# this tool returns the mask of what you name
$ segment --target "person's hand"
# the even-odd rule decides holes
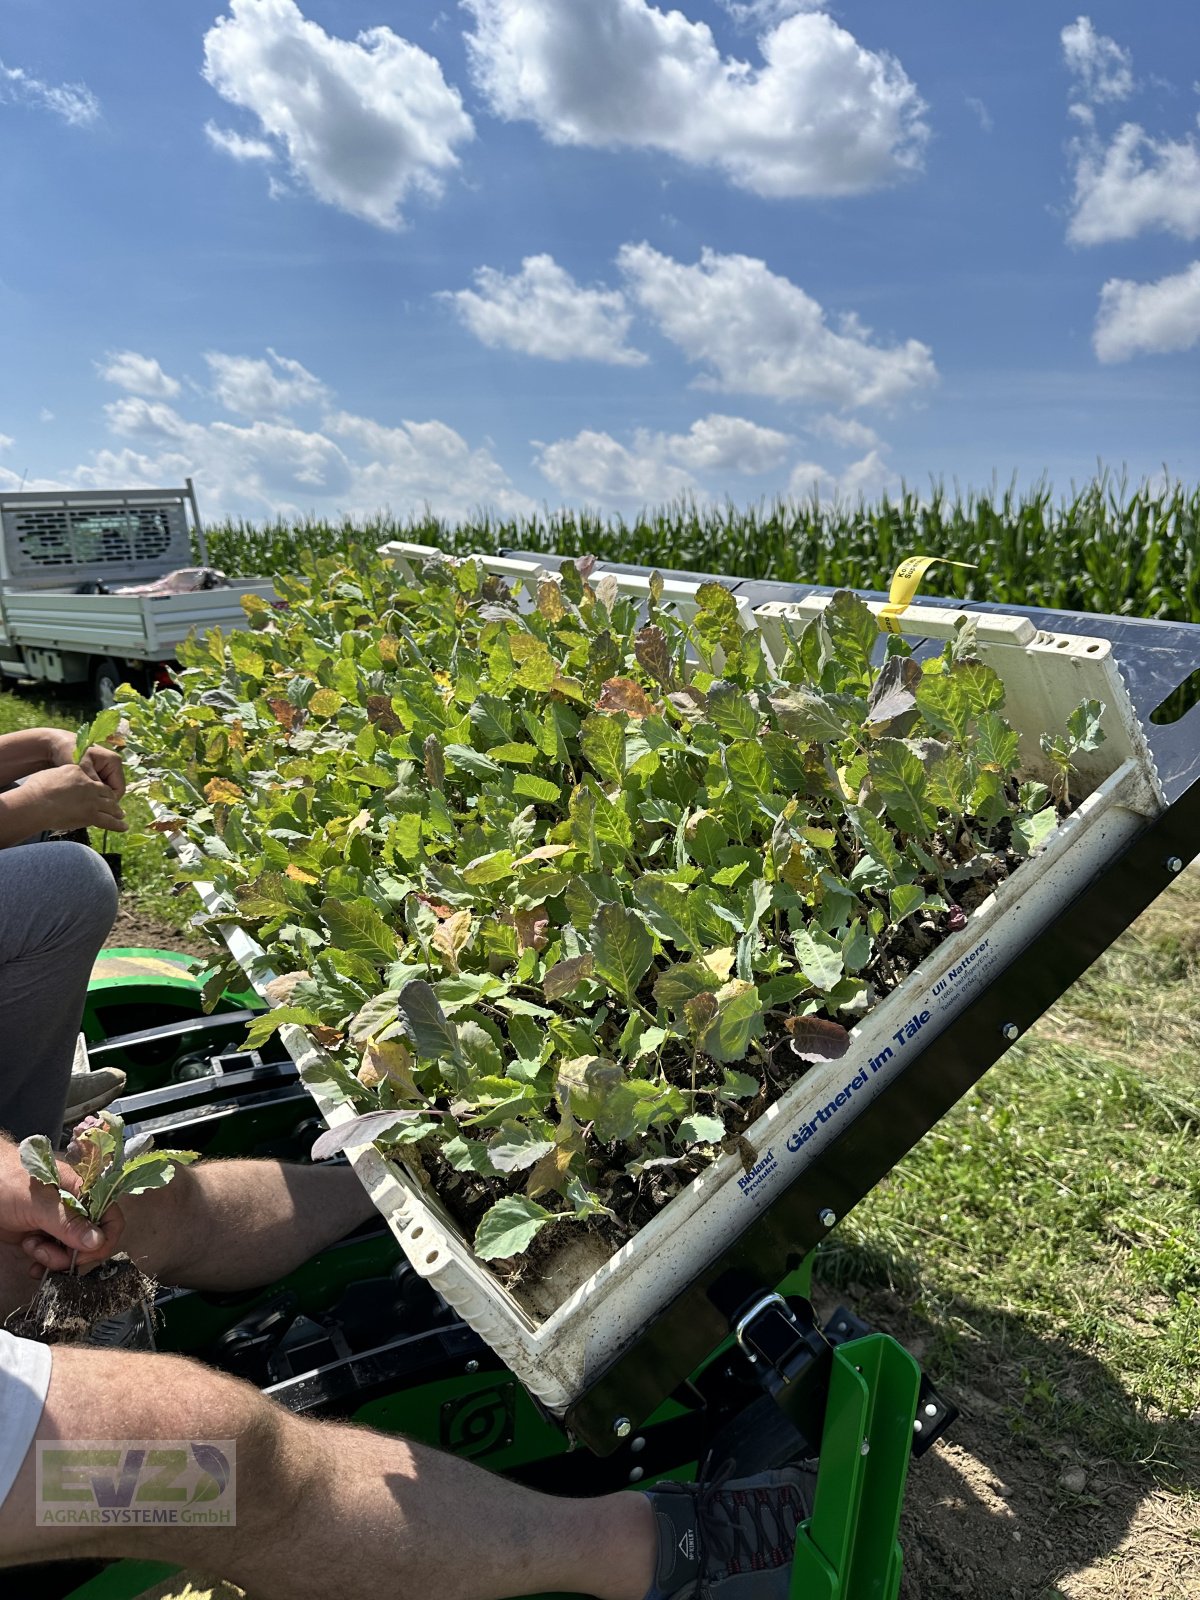
[[[77,1270],[87,1269],[112,1255],[118,1246],[125,1222],[117,1207],[110,1207],[98,1226],[68,1210],[56,1190],[34,1179],[21,1164],[16,1144],[0,1137],[0,1245],[20,1247],[29,1259],[30,1276],[38,1280],[47,1271],[68,1271],[74,1255]],[[78,1174],[65,1161],[57,1160],[62,1187],[77,1194],[80,1182]]]
[[[79,760],[78,765],[87,775],[104,783],[118,799],[124,794],[126,787],[123,765],[117,753],[104,746],[92,745]],[[60,729],[46,729],[43,733],[50,767],[57,768],[76,765],[76,739],[69,731]]]
[[[21,783],[19,791],[23,808],[27,807],[41,829],[54,832],[67,832],[90,827],[123,833],[129,826],[111,785],[73,762],[32,773]]]
[[[105,784],[118,799],[124,794],[126,787],[123,765],[117,753],[103,746],[93,745],[84,753],[79,762],[80,769]]]

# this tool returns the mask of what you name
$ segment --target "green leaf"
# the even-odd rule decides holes
[[[346,902],[328,896],[321,904],[320,912],[333,944],[376,964],[389,963],[395,960],[398,952],[398,942],[394,932],[370,903],[363,900]]]
[[[561,801],[562,791],[558,785],[534,774],[518,773],[513,780],[513,794],[544,804],[556,804]]]
[[[509,1196],[492,1206],[480,1221],[474,1243],[475,1254],[482,1260],[505,1259],[523,1253],[542,1228],[555,1219],[555,1214],[523,1196]]]
[[[733,1064],[744,1059],[753,1040],[761,1036],[764,1026],[761,1002],[757,988],[751,983],[735,979],[722,986],[713,998],[716,1006],[715,1013],[696,1037],[697,1049],[717,1062]]]
[[[742,801],[754,806],[768,801],[774,793],[770,770],[765,756],[759,744],[740,740],[726,747],[724,754],[724,764],[734,793]]]
[[[883,800],[894,823],[902,831],[925,839],[936,825],[937,817],[936,808],[928,801],[926,772],[920,758],[901,740],[886,738],[878,740],[870,753],[869,770],[873,786]]]
[[[804,685],[794,685],[770,695],[769,702],[782,731],[807,743],[839,742],[854,730],[850,717],[857,703],[845,696],[828,696]]]
[[[294,1006],[282,1006],[255,1016],[248,1025],[244,1048],[250,1050],[260,1049],[285,1023],[312,1027],[320,1024],[321,1018],[319,1013],[310,1007]]]
[[[458,1052],[457,1030],[448,1020],[432,987],[425,980],[415,980],[402,987],[397,996],[397,1007],[400,1018],[419,1058],[435,1060]]]
[[[925,900],[925,891],[919,884],[901,884],[891,890],[889,899],[892,922],[898,924],[920,907]]]
[[[981,768],[993,770],[1006,778],[1016,765],[1019,745],[1018,735],[1001,716],[994,712],[988,712],[979,718],[972,741],[971,751],[974,759]]]
[[[648,970],[653,960],[653,942],[649,931],[639,915],[620,904],[610,903],[601,905],[589,928],[588,939],[593,951],[595,975],[630,1003],[634,1003],[637,986]]]
[[[473,859],[462,868],[462,877],[465,882],[474,887],[490,884],[512,876],[515,870],[514,861],[514,854],[511,848],[487,853]]]
[[[1054,807],[1050,806],[1030,817],[1014,818],[1012,825],[1012,833],[1014,845],[1021,853],[1027,855],[1041,847],[1056,830],[1058,823],[1057,813]]]
[[[823,991],[831,990],[841,978],[844,967],[842,950],[837,941],[824,932],[811,933],[804,929],[795,929],[792,934],[794,956],[805,977],[813,987]]]
[[[497,1172],[506,1173],[525,1170],[554,1149],[554,1141],[539,1135],[527,1125],[511,1121],[501,1123],[487,1148],[491,1165]]]
[[[850,590],[839,590],[832,596],[821,617],[832,650],[835,675],[839,687],[847,681],[864,686],[870,681],[872,656],[879,637],[879,627],[871,610],[859,596]]]
[[[571,993],[583,982],[592,976],[594,968],[594,956],[590,951],[557,962],[547,970],[543,979],[543,992],[547,1001],[554,1002]]]
[[[199,1158],[199,1152],[180,1150],[152,1150],[136,1155],[123,1165],[116,1180],[101,1206],[98,1188],[95,1213],[98,1220],[112,1202],[124,1194],[135,1195],[163,1187],[171,1181],[178,1166],[189,1165]]]
[[[582,722],[579,735],[580,745],[586,759],[606,784],[620,784],[625,774],[625,740],[624,725],[620,718],[602,713],[593,713]]]
[[[648,923],[660,940],[685,951],[700,951],[705,941],[695,922],[692,900],[693,891],[659,875],[646,874],[639,878],[634,887],[634,898]]]
[[[694,1114],[682,1120],[676,1134],[677,1142],[685,1144],[703,1143],[714,1144],[718,1143],[725,1137],[725,1123],[718,1117],[712,1115]]]
[[[759,721],[758,713],[746,694],[733,683],[718,679],[709,688],[707,694],[707,716],[709,721],[730,739],[750,738],[757,732]]]
[[[1068,716],[1067,728],[1075,750],[1089,752],[1096,750],[1107,739],[1100,722],[1106,709],[1105,704],[1096,700],[1088,700],[1080,703]]]
[[[33,1135],[24,1139],[19,1146],[19,1158],[24,1169],[39,1182],[55,1188],[61,1188],[62,1181],[49,1139],[44,1135]]]

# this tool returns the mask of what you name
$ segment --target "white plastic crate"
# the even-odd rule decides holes
[[[437,1198],[371,1146],[350,1150],[350,1159],[413,1266],[483,1338],[550,1411],[560,1416],[753,1217],[777,1197],[841,1128],[894,1081],[912,1055],[937,1034],[1165,805],[1145,739],[1107,641],[1039,632],[1024,618],[989,617],[980,628],[980,655],[1002,675],[1008,692],[1006,714],[1018,731],[1030,774],[1043,771],[1037,734],[1064,725],[1067,713],[1084,698],[1104,701],[1106,742],[1080,765],[1082,802],[1040,849],[853,1030],[844,1059],[813,1068],[745,1132],[756,1158],[749,1167],[736,1155],[723,1156],[549,1314],[539,1319],[479,1260]],[[351,1119],[354,1109],[331,1095],[321,1067],[325,1054],[300,1027],[286,1026],[280,1033],[330,1126]],[[761,606],[744,614],[743,626],[761,628],[769,653],[779,648],[784,618],[804,622],[821,600],[798,607]],[[962,611],[919,606],[904,614],[901,631],[914,637],[948,637]],[[224,929],[227,944],[261,993],[269,980],[258,945],[232,923]],[[486,557],[487,567],[512,576],[533,576],[539,564]],[[424,547],[384,547],[396,558],[440,553]],[[619,574],[623,593],[642,593],[647,580]],[[201,885],[209,910],[223,909]]]

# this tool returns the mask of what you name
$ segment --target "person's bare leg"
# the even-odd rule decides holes
[[[387,1595],[402,1600],[489,1600],[557,1591],[595,1595],[601,1600],[643,1600],[653,1578],[657,1536],[650,1502],[635,1491],[578,1502],[539,1495],[423,1446],[356,1428],[296,1419],[246,1385],[180,1358],[60,1349],[37,1438],[42,1440],[235,1439],[236,1526],[207,1528],[37,1527],[35,1521],[35,1456],[31,1447],[16,1486],[0,1510],[0,1566],[60,1558],[125,1556],[173,1562],[219,1575],[245,1588],[257,1600],[322,1600],[339,1593]]]
[[[175,1178],[166,1188],[127,1198],[120,1203],[127,1223],[119,1245],[158,1282],[171,1286],[228,1292],[256,1288],[276,1281],[357,1227],[372,1214],[374,1206],[351,1168],[291,1165],[273,1161],[228,1160],[177,1168]],[[0,1320],[31,1300],[47,1251],[34,1242],[24,1252],[0,1246]]]

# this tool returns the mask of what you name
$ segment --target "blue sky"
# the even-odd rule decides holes
[[[681,492],[747,502],[786,492],[848,498],[936,478],[977,487],[1048,476],[1064,492],[1105,462],[1134,476],[1200,475],[1200,11],[1180,4],[1003,4],[687,0],[673,12],[636,0],[336,0],[4,0],[0,12],[0,487],[166,485],[194,475],[203,513],[277,514],[525,512],[569,502],[628,513]]]

